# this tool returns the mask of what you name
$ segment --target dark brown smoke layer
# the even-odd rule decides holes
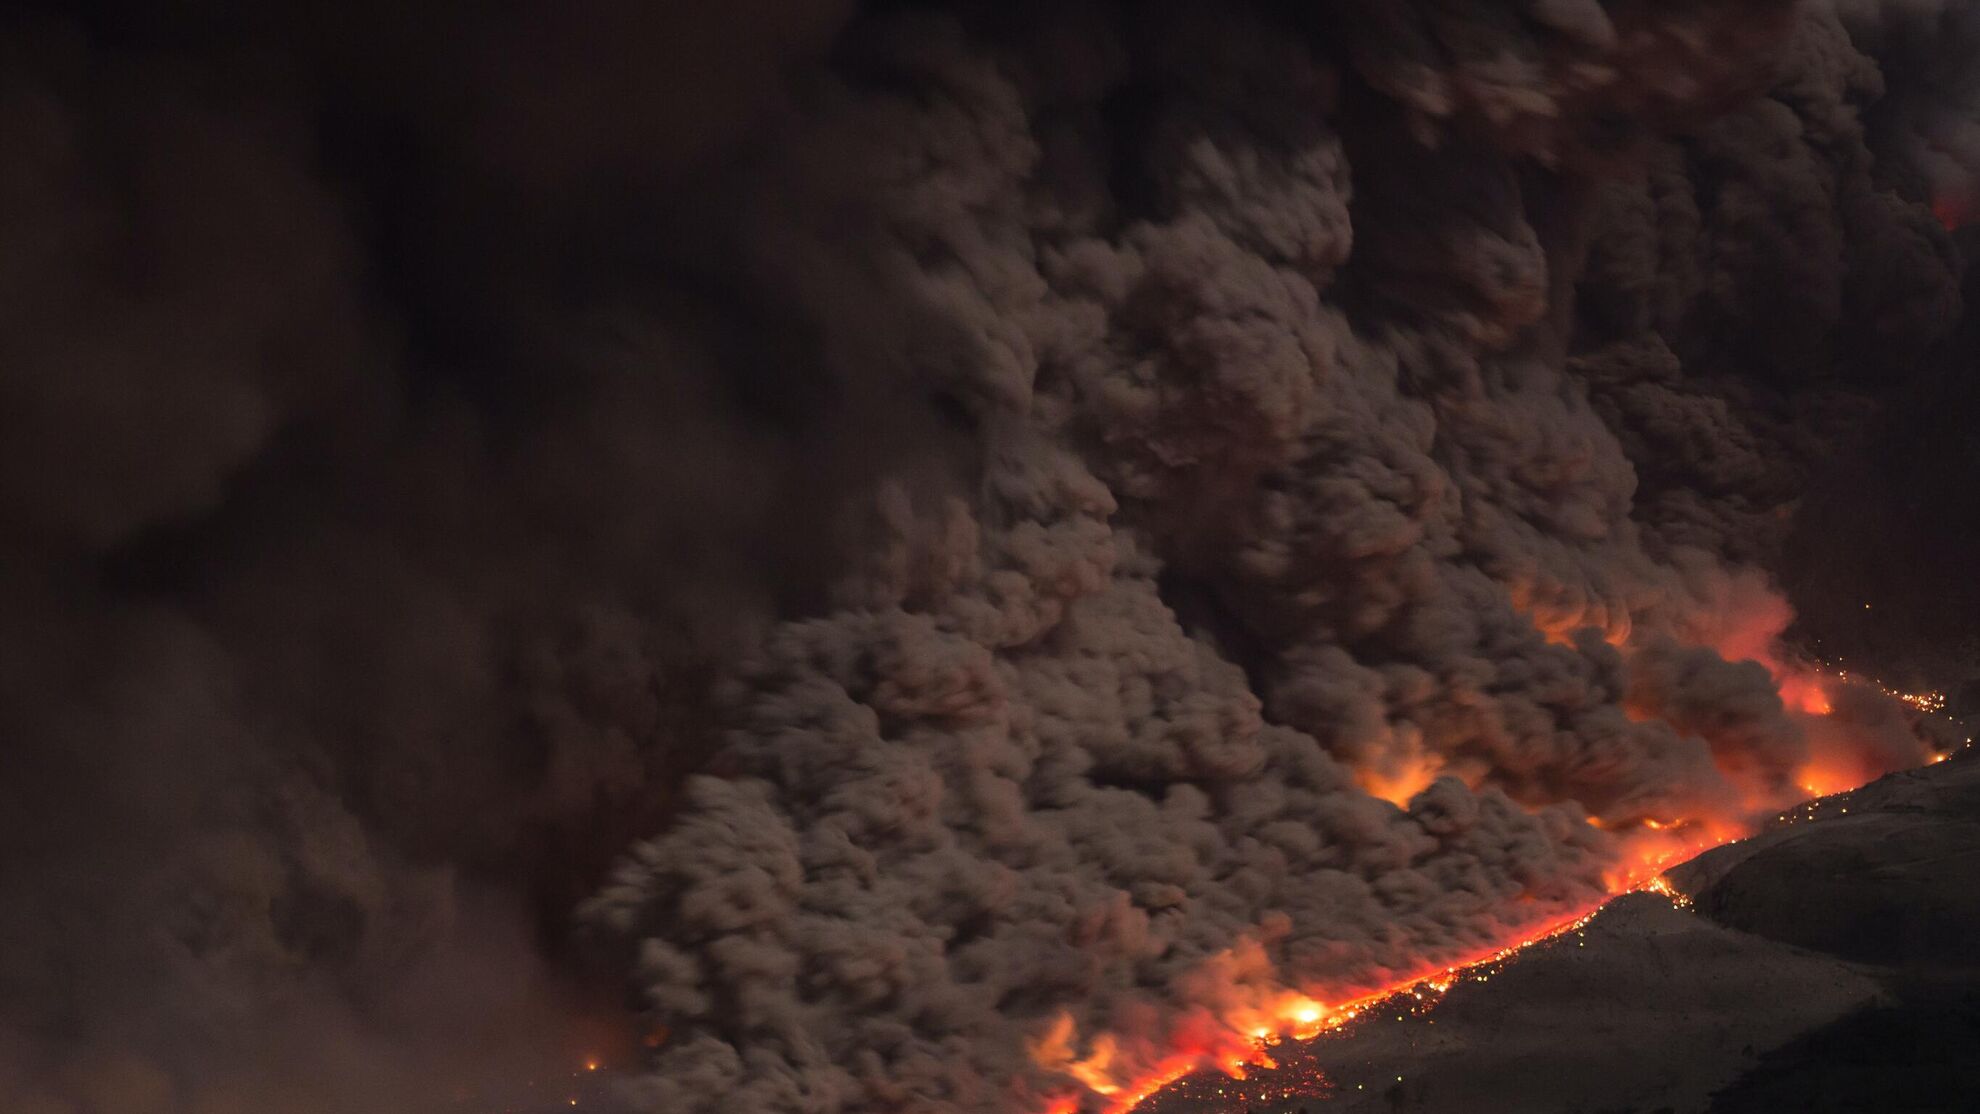
[[[862,27],[789,146],[806,190],[841,188],[875,215],[839,253],[867,257],[901,304],[943,325],[955,344],[927,366],[961,402],[979,446],[963,495],[879,498],[888,541],[838,587],[832,609],[771,635],[728,694],[734,718],[711,776],[693,778],[682,822],[635,852],[587,915],[632,942],[647,1009],[672,1035],[635,1093],[650,1110],[1039,1109],[1083,1056],[1130,1082],[1244,1004],[1291,990],[1345,992],[1506,940],[1595,899],[1622,851],[1605,832],[1647,819],[1726,817],[1794,792],[1812,739],[1781,701],[1744,624],[1775,609],[1763,581],[1810,470],[1875,404],[1864,358],[1918,359],[1957,318],[1956,254],[1926,205],[1878,184],[1859,111],[1878,95],[1876,70],[1831,11],[1774,4],[1348,6],[1302,17],[1173,7],[1129,17],[1095,8],[1022,21],[924,12]],[[1865,771],[1922,757],[1900,726],[1851,737]],[[1078,1034],[1129,1034],[1115,1047],[1038,1039],[1068,1013]]]
[[[1297,987],[1348,990],[1511,938],[1598,898],[1641,822],[1734,818],[1791,796],[1810,756],[1838,747],[1869,771],[1921,758],[1920,744],[1869,696],[1839,743],[1784,707],[1762,657],[1787,614],[1768,578],[1814,546],[1798,502],[1958,348],[1960,254],[1932,208],[1950,171],[1932,143],[1974,125],[1960,71],[1917,20],[1964,21],[1964,6],[1556,0],[1463,4],[722,5],[716,15],[616,1],[588,11],[361,4],[323,18],[210,2],[7,18],[0,46],[0,804],[0,1106],[46,1114],[504,1110],[615,1012],[572,988],[571,909],[659,1047],[623,1087],[629,1108],[657,1112],[1023,1111],[1066,1081],[1041,1039],[1058,1019],[1131,1036],[1121,1070],[1247,1002]],[[1935,61],[1887,82],[1880,58]]]
[[[50,1114],[495,1110],[512,1105],[530,1078],[567,1071],[597,1034],[541,957],[615,853],[656,826],[702,750],[706,678],[771,615],[803,605],[832,564],[834,499],[929,445],[927,408],[821,332],[721,242],[672,243],[710,220],[671,198],[730,158],[757,121],[783,111],[775,73],[830,39],[842,12],[747,3],[720,17],[658,19],[622,3],[577,26],[547,15],[353,9],[317,25],[267,9],[101,10],[75,20],[7,15],[0,62],[0,739],[0,1109]]]
[[[1782,577],[1794,592],[1807,632],[1832,656],[1881,670],[1890,682],[1945,688],[1966,715],[1980,708],[1980,584],[1973,576],[1970,537],[1980,514],[1980,461],[1970,432],[1980,396],[1980,332],[1969,314],[1949,340],[1921,354],[1909,345],[1893,353],[1872,353],[1857,365],[1892,390],[1879,419],[1863,431],[1864,451],[1839,455],[1809,491],[1783,559]],[[1874,55],[1883,94],[1863,110],[1874,180],[1907,199],[1929,201],[1936,218],[1953,231],[1963,259],[1972,259],[1980,229],[1980,74],[1971,63],[1980,51],[1980,5],[1965,2],[1836,5],[1853,39]],[[1965,303],[1980,298],[1974,271],[1965,270]]]

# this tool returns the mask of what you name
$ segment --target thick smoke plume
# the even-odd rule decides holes
[[[1903,464],[1866,468],[1928,398],[1973,401],[1953,220],[1980,120],[1959,48],[1976,33],[1968,4],[1542,0],[1497,3],[726,5],[721,14],[356,7],[323,22],[221,4],[9,19],[0,40],[0,454],[0,728],[0,1106],[50,1114],[496,1110],[606,1041],[647,1038],[619,1100],[642,1112],[1011,1111],[1142,1077],[1178,1050],[1217,1050],[1288,995],[1341,995],[1502,943],[1598,901],[1667,830],[1727,831],[1823,782],[1860,780],[1929,754],[1888,699],[1822,678],[1780,639],[1796,606],[1874,672],[1877,628],[1828,623],[1869,586],[1835,574],[1820,524],[1889,495]],[[1960,663],[1887,651],[1880,660],[1952,685]]]

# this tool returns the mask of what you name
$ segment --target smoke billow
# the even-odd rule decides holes
[[[606,5],[592,17],[358,6],[337,22],[199,7],[172,17],[102,7],[71,22],[8,17],[0,82],[0,447],[0,593],[11,617],[0,637],[0,1100],[38,1113],[413,1110],[507,1107],[616,1021],[620,988],[655,1046],[620,1096],[632,1109],[675,1112],[1028,1111],[1080,1075],[1132,1081],[1288,994],[1344,994],[1509,941],[1599,901],[1650,826],[1735,825],[1821,776],[1864,778],[1926,756],[1910,725],[1866,687],[1795,700],[1780,574],[1808,615],[1835,611],[1838,588],[1807,572],[1814,521],[1886,488],[1860,468],[1930,370],[1958,363],[1962,257],[1942,217],[1977,114],[1955,52],[1965,4],[1535,2],[1476,4],[731,5],[719,16]]]
[[[605,215],[592,178],[609,172],[666,194],[777,108],[768,74],[830,32],[835,16],[778,6],[779,26],[651,24],[629,4],[611,16],[616,28],[697,66],[669,78],[628,66],[615,96],[649,106],[606,128],[573,59],[537,56],[574,101],[549,105],[490,78],[499,53],[542,37],[496,23],[459,38],[407,24],[258,27],[250,16],[216,27],[109,11],[82,25],[12,15],[0,40],[0,234],[10,246],[0,267],[0,601],[0,734],[0,1107],[40,1112],[418,1111],[510,1105],[525,1082],[572,1063],[607,1009],[578,999],[540,957],[615,853],[660,822],[682,771],[698,760],[707,680],[729,653],[831,568],[833,491],[921,450],[888,430],[920,404],[860,400],[785,367],[817,349],[804,322],[724,284],[683,250],[656,284],[614,254],[648,251],[643,235],[587,227]],[[503,161],[544,149],[537,130],[570,143],[526,176]],[[479,75],[485,95],[456,106],[435,86]]]

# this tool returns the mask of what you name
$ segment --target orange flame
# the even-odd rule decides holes
[[[1186,1042],[1139,1075],[1124,1078],[1102,1073],[1092,1080],[1070,1070],[1093,1068],[1102,1048],[1111,1063],[1120,1045],[1112,1034],[1100,1034],[1091,1041],[1095,1054],[1063,1065],[1039,1059],[1040,1066],[1074,1076],[1085,1089],[1055,1095],[1043,1106],[1044,1114],[1126,1114],[1192,1072],[1215,1066],[1233,1079],[1243,1079],[1251,1068],[1276,1068],[1270,1048],[1289,1040],[1309,1040],[1340,1028],[1400,998],[1411,998],[1411,1006],[1440,996],[1465,977],[1484,978],[1483,969],[1505,961],[1520,950],[1583,928],[1599,909],[1599,904],[1517,941],[1447,966],[1409,976],[1378,989],[1331,1004],[1301,993],[1286,992],[1266,1014],[1211,1035],[1211,1041],[1198,1047]],[[1070,1015],[1059,1016],[1046,1039],[1033,1046],[1035,1059],[1042,1047],[1049,1053],[1069,1050],[1076,1027]],[[1640,880],[1632,889],[1651,889],[1658,878]],[[1665,882],[1657,892],[1673,893]]]
[[[1242,944],[1205,965],[1210,979],[1229,988],[1237,1004],[1180,1018],[1165,1037],[1150,1041],[1102,1031],[1084,1038],[1072,1013],[1061,1014],[1030,1049],[1034,1063],[1069,1086],[1044,1101],[1041,1114],[1125,1114],[1189,1074],[1212,1067],[1240,1080],[1250,1068],[1272,1066],[1271,1048],[1286,1041],[1315,1039],[1399,998],[1434,1000],[1464,978],[1486,978],[1486,970],[1530,946],[1582,928],[1609,898],[1633,891],[1657,892],[1681,906],[1690,904],[1662,875],[1664,868],[1752,833],[1751,816],[1705,816],[1645,819],[1618,826],[1587,819],[1618,839],[1618,864],[1602,878],[1608,896],[1524,937],[1455,963],[1415,972],[1362,994],[1331,995],[1320,987],[1297,988],[1278,980],[1255,943]],[[1837,727],[1811,735],[1809,759],[1794,772],[1795,788],[1818,797],[1854,788],[1886,772],[1872,759],[1848,752],[1846,723],[1833,720],[1843,686],[1865,685],[1924,713],[1944,710],[1944,694],[1903,692],[1843,671],[1790,661],[1779,649],[1779,635],[1792,615],[1777,594],[1741,591],[1700,635],[1729,660],[1755,660],[1769,671],[1785,709],[1808,722],[1834,722]],[[1403,807],[1446,770],[1444,758],[1418,741],[1359,764],[1354,777],[1366,792]],[[1592,617],[1590,612],[1520,600],[1551,641],[1566,642]],[[1628,614],[1619,609],[1592,616],[1605,639],[1620,646],[1632,635]],[[1753,816],[1785,806],[1794,789],[1750,791],[1743,803]],[[1920,761],[1941,761],[1948,755],[1921,751]]]
[[[1833,714],[1833,703],[1821,680],[1813,676],[1789,674],[1782,671],[1776,673],[1778,690],[1785,706],[1808,715],[1825,716]],[[1782,667],[1769,666],[1777,671]]]
[[[1443,770],[1443,760],[1434,754],[1417,753],[1387,763],[1365,765],[1355,771],[1355,780],[1365,793],[1406,809],[1410,801],[1433,782]]]
[[[1272,994],[1262,1006],[1237,1008],[1224,1017],[1180,1027],[1181,1039],[1146,1070],[1134,1071],[1133,1058],[1122,1056],[1122,1039],[1111,1033],[1098,1033],[1087,1044],[1088,1054],[1078,1056],[1077,1026],[1071,1014],[1060,1014],[1046,1036],[1031,1046],[1034,1061],[1044,1068],[1076,1080],[1083,1089],[1056,1095],[1046,1104],[1045,1114],[1126,1114],[1184,1076],[1212,1066],[1239,1080],[1252,1068],[1272,1068],[1271,1048],[1288,1040],[1310,1040],[1337,1029],[1397,999],[1410,998],[1412,1006],[1438,997],[1465,978],[1487,978],[1484,969],[1505,961],[1527,947],[1579,930],[1606,904],[1606,898],[1519,939],[1450,964],[1410,974],[1371,991],[1330,1002],[1315,993],[1286,990]],[[1690,823],[1647,826],[1627,838],[1626,863],[1606,880],[1612,896],[1635,891],[1657,892],[1680,904],[1688,903],[1659,872],[1673,862],[1743,834],[1745,830]]]

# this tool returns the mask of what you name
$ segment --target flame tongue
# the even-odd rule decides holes
[[[1156,1061],[1152,1067],[1137,1075],[1112,1076],[1105,1069],[1115,1061],[1120,1043],[1112,1034],[1100,1034],[1091,1041],[1092,1055],[1062,1065],[1062,1070],[1080,1083],[1084,1089],[1057,1095],[1046,1103],[1043,1114],[1125,1114],[1192,1073],[1214,1067],[1233,1079],[1244,1080],[1252,1068],[1277,1068],[1271,1049],[1285,1042],[1311,1040],[1403,998],[1412,1009],[1437,998],[1466,977],[1488,978],[1489,969],[1528,947],[1582,928],[1600,907],[1584,911],[1513,943],[1458,963],[1407,978],[1373,991],[1330,1004],[1300,993],[1287,993],[1268,1017],[1228,1027],[1213,1047],[1180,1050]],[[1034,1047],[1034,1056],[1069,1046],[1074,1027],[1070,1016],[1060,1016],[1047,1040]],[[1661,878],[1651,878],[1635,887],[1682,899]]]
[[[1436,998],[1465,977],[1487,977],[1490,968],[1525,948],[1582,928],[1608,899],[1636,890],[1661,894],[1680,906],[1690,904],[1661,874],[1664,869],[1703,851],[1752,834],[1748,817],[1703,817],[1667,819],[1646,818],[1617,828],[1588,817],[1590,826],[1607,829],[1618,841],[1619,865],[1603,879],[1608,895],[1601,901],[1574,911],[1514,941],[1453,963],[1418,972],[1363,993],[1331,996],[1320,990],[1279,989],[1215,1015],[1192,1015],[1159,1041],[1137,1041],[1104,1031],[1083,1039],[1071,1014],[1061,1015],[1031,1050],[1035,1064],[1076,1084],[1045,1102],[1043,1114],[1125,1114],[1187,1076],[1214,1066],[1232,1079],[1243,1079],[1250,1068],[1275,1066],[1270,1050],[1284,1042],[1309,1040],[1346,1025],[1376,1007],[1408,997],[1411,1006]],[[1902,692],[1845,671],[1790,665],[1770,654],[1759,657],[1774,679],[1786,708],[1812,721],[1834,718],[1844,686],[1865,686],[1920,712],[1939,712],[1946,706],[1943,694]],[[1784,791],[1820,796],[1854,788],[1885,772],[1864,756],[1815,737],[1808,762],[1797,773],[1795,786]],[[1415,753],[1406,761],[1360,773],[1363,788],[1402,807],[1439,773],[1436,756]],[[1263,956],[1254,942],[1248,958],[1226,953],[1208,965],[1213,970],[1229,967],[1233,984]],[[1744,803],[1754,815],[1792,803],[1781,799],[1753,799]],[[1938,762],[1947,755],[1933,753],[1921,760]]]
[[[1414,754],[1393,762],[1366,766],[1356,771],[1357,782],[1364,791],[1401,808],[1406,808],[1412,799],[1435,780],[1444,768],[1438,756],[1427,754]]]
[[[1032,1046],[1034,1060],[1075,1079],[1082,1087],[1055,1096],[1046,1103],[1042,1114],[1125,1114],[1188,1075],[1214,1066],[1232,1079],[1245,1079],[1250,1068],[1277,1068],[1271,1049],[1285,1042],[1311,1040],[1403,998],[1412,1009],[1435,1000],[1465,978],[1487,979],[1492,968],[1527,948],[1583,928],[1601,908],[1597,904],[1501,947],[1436,969],[1412,975],[1363,994],[1331,1002],[1299,992],[1285,992],[1265,1011],[1227,1020],[1210,1040],[1197,1032],[1197,1045],[1187,1041],[1137,1074],[1121,1065],[1121,1038],[1105,1033],[1094,1036],[1083,1059],[1074,1055],[1076,1025],[1070,1015],[1060,1015],[1046,1037]],[[1663,895],[1681,906],[1689,903],[1657,870],[1678,855],[1720,842],[1706,836],[1687,842],[1660,838],[1638,848],[1637,867],[1615,880],[1616,894],[1643,890]]]

